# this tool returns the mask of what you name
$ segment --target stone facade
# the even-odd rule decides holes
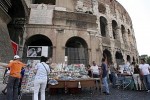
[[[11,8],[11,4],[9,0],[1,0],[0,3],[0,62],[4,62],[7,63],[11,58],[12,60],[13,54],[13,52],[11,44],[8,30],[7,25],[9,23],[11,19],[9,15],[7,13],[10,6]]]
[[[49,52],[53,53],[48,56],[53,58],[53,62],[60,63],[64,62],[64,57],[69,55],[69,61],[73,60],[79,64],[81,59],[79,58],[83,58],[83,62],[81,61],[81,63],[87,64],[91,64],[92,61],[96,61],[98,65],[103,57],[107,57],[109,60],[119,64],[122,61],[138,61],[138,53],[136,45],[136,39],[135,41],[134,31],[132,27],[132,22],[130,17],[125,9],[115,0],[111,2],[108,0],[55,0],[49,1],[44,0],[43,3],[41,0],[37,0],[39,3],[35,2],[36,0],[22,0],[24,4],[23,5],[25,9],[25,16],[26,21],[24,25],[23,42],[20,46],[19,54],[23,56],[24,59],[35,59],[33,58],[27,58],[26,54],[28,46],[48,46],[52,48]],[[76,55],[76,48],[82,51],[83,50],[79,48],[83,48],[87,53],[83,55],[78,52],[78,58]],[[51,15],[49,17],[43,12],[47,12]],[[44,19],[51,19],[52,20],[46,20]],[[30,23],[31,20],[34,23]],[[75,53],[71,55],[68,54]],[[71,50],[73,51],[66,51]],[[41,3],[43,4],[38,4]],[[39,58],[34,58],[37,59]]]

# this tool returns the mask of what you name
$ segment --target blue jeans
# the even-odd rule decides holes
[[[109,90],[108,81],[107,80],[107,76],[103,78],[102,77],[102,81],[105,88],[104,92],[109,93],[110,93]]]
[[[111,72],[112,82],[113,87],[117,86],[116,85],[116,77],[115,72]]]
[[[8,80],[7,89],[7,100],[17,100],[18,98],[18,88],[20,79],[18,78],[17,78],[10,76]]]
[[[144,75],[143,78],[144,84],[147,90],[150,90],[150,74],[148,75]]]

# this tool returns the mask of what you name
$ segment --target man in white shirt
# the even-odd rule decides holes
[[[149,72],[150,68],[149,64],[146,64],[144,59],[141,59],[141,64],[139,65],[140,73],[144,82],[144,84],[147,90],[147,92],[150,92],[150,70]]]
[[[98,66],[96,65],[95,61],[91,62],[94,64],[90,67],[90,69],[92,73],[92,77],[95,78],[99,78],[100,80],[100,71]],[[97,87],[99,87],[99,89],[100,89],[99,85],[100,86],[100,81],[98,80],[94,82],[97,83],[95,84],[99,86],[97,86],[96,87],[97,90]]]
[[[99,74],[100,76],[100,71],[98,66],[96,64],[94,60],[93,63],[93,64],[90,68],[90,69],[92,73],[93,78],[99,78],[100,77]]]

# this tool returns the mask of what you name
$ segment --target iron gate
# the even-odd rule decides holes
[[[73,48],[67,47],[69,48],[66,48],[65,52],[65,56],[68,56],[68,64],[83,64],[87,65],[88,63],[89,58],[88,57],[88,49],[86,48]]]

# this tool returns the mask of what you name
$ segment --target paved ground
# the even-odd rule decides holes
[[[109,95],[99,94],[101,93],[97,90],[94,91],[94,94],[93,94],[88,90],[86,89],[81,92],[82,93],[74,94],[65,94],[59,93],[56,95],[51,95],[47,96],[49,95],[46,96],[46,100],[150,100],[150,93],[146,93],[145,91],[138,91],[128,90],[116,89],[112,89],[111,87],[111,95]],[[23,94],[23,95],[22,98],[23,96],[22,100],[32,100],[32,94]],[[0,93],[0,100],[6,100],[6,96]],[[6,86],[2,84],[1,84],[0,85],[0,91]]]

